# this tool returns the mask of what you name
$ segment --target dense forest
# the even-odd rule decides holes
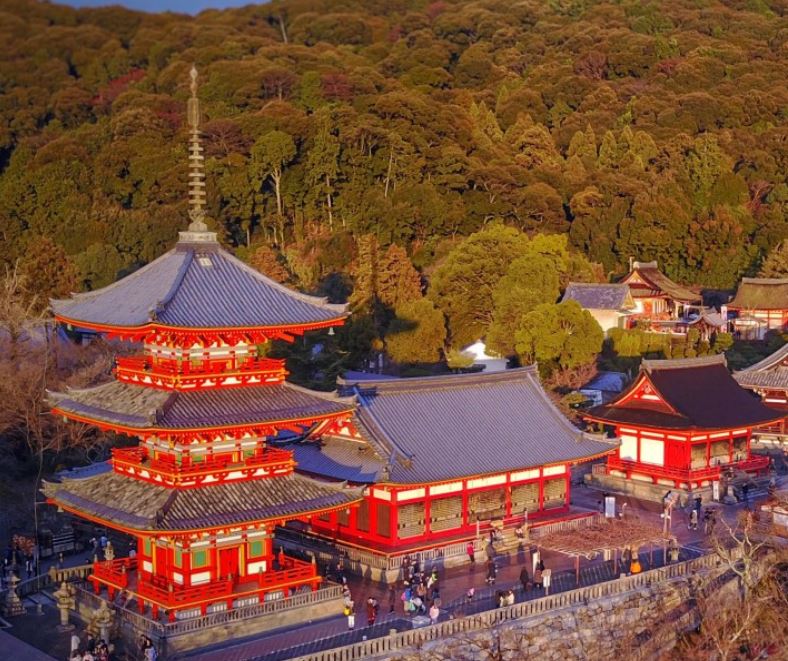
[[[284,283],[351,303],[358,313],[348,351],[373,346],[390,329],[389,352],[406,361],[431,362],[443,351],[488,333],[499,350],[533,358],[533,328],[560,327],[578,311],[554,306],[522,328],[521,317],[555,301],[568,279],[607,280],[625,272],[628,258],[655,259],[673,279],[713,288],[732,288],[742,275],[755,275],[788,235],[788,5],[782,0],[435,0],[285,0],[199,15],[146,14],[115,8],[78,10],[31,0],[5,0],[0,11],[0,260],[23,271],[39,302],[74,289],[102,287],[168,250],[187,222],[185,105],[192,62],[199,68],[208,174],[209,214],[223,241],[242,257]]]

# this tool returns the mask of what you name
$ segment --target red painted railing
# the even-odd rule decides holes
[[[682,482],[694,482],[718,479],[723,471],[730,469],[748,472],[759,472],[768,468],[769,461],[767,457],[754,455],[747,460],[729,463],[723,463],[713,466],[694,469],[678,469],[640,463],[621,459],[615,456],[609,456],[606,466],[606,472],[617,470],[651,475],[656,479],[664,478]]]
[[[156,483],[177,486],[196,486],[201,483],[203,478],[209,475],[221,479],[222,474],[237,471],[255,472],[259,469],[264,469],[267,475],[281,475],[291,472],[296,465],[291,451],[274,448],[267,448],[239,462],[233,460],[230,454],[213,457],[187,465],[178,465],[174,458],[162,458],[150,459],[146,449],[139,447],[132,448],[113,448],[112,453],[112,463],[116,472],[128,473]],[[146,471],[148,475],[142,475],[141,471]]]
[[[136,558],[126,558],[115,559],[111,561],[98,561],[93,563],[92,572],[92,576],[100,581],[104,582],[116,587],[126,588],[128,586],[129,572],[137,568],[137,562]]]
[[[256,358],[247,358],[237,362],[232,359],[199,360],[194,362],[190,360],[154,359],[149,356],[116,357],[115,374],[119,380],[148,383],[165,388],[189,387],[213,387],[216,381],[233,378],[243,384],[254,378],[263,382],[282,382],[288,374],[284,359]]]

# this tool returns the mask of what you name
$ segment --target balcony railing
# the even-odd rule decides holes
[[[608,473],[612,470],[616,470],[650,475],[657,479],[669,479],[679,482],[695,482],[719,479],[722,472],[730,469],[747,472],[759,472],[768,468],[769,462],[768,457],[755,455],[746,460],[735,462],[726,462],[711,466],[706,466],[694,469],[681,469],[641,463],[622,459],[614,456],[610,456],[606,465],[600,470]]]
[[[209,457],[202,461],[179,465],[174,458],[159,457],[154,459],[150,458],[145,448],[135,447],[133,448],[113,448],[112,453],[112,462],[115,471],[164,485],[185,487],[201,485],[210,475],[212,481],[224,479],[237,479],[245,477],[264,477],[287,474],[293,470],[296,465],[291,451],[274,448],[267,448],[241,461],[234,461],[230,454]],[[230,473],[239,473],[231,477]]]
[[[288,373],[283,359],[257,358],[248,358],[238,361],[233,359],[193,360],[154,359],[150,356],[116,357],[115,375],[119,380],[146,384],[169,389],[181,388],[185,389],[221,386],[244,385],[250,383],[277,383],[283,381]]]
[[[274,592],[283,593],[288,598],[291,589],[307,586],[316,591],[322,581],[315,564],[290,557],[280,557],[282,569],[263,572],[242,577],[231,576],[220,578],[199,586],[182,586],[157,576],[142,578],[136,570],[137,566],[136,559],[126,558],[95,562],[89,579],[93,584],[95,594],[99,593],[101,585],[106,586],[112,595],[113,590],[125,590],[132,596],[137,594],[139,606],[141,601],[172,612],[199,607],[204,608],[213,603],[227,602],[229,609],[232,601],[257,595],[263,601],[267,593]]]

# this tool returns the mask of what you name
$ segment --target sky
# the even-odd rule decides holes
[[[55,2],[70,5],[76,7],[96,7],[114,5],[120,5],[128,8],[152,12],[171,11],[194,14],[204,9],[213,8],[219,9],[242,6],[255,3],[255,0],[55,0]],[[258,0],[257,4],[263,4]]]

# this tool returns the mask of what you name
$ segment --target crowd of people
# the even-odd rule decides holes
[[[76,631],[72,633],[70,641],[70,652],[69,661],[108,661],[112,658],[111,653],[113,652],[111,645],[102,639],[97,640],[93,634],[89,631],[85,631],[85,640],[83,641]],[[145,657],[141,657],[146,661],[152,661]]]

